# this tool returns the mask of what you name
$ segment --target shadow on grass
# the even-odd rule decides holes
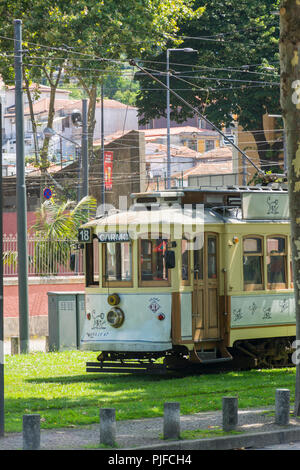
[[[127,384],[141,382],[149,383],[153,382],[166,381],[176,379],[183,379],[187,376],[185,374],[171,373],[164,376],[160,374],[157,375],[153,374],[140,374],[127,374],[105,373],[91,374],[87,373],[86,375],[63,376],[49,377],[43,377],[31,379],[25,379],[26,382],[31,383],[35,383],[39,384],[44,383],[60,383],[64,384],[69,383],[93,383],[97,382],[100,384],[105,381],[106,382],[115,382]]]

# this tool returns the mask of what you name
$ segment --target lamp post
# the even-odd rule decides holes
[[[171,165],[170,142],[170,79],[169,62],[170,52],[175,51],[181,51],[189,53],[190,52],[197,52],[197,51],[191,48],[169,48],[166,52],[166,60],[167,82],[167,189],[170,189],[171,175]]]

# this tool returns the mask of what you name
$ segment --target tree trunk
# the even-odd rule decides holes
[[[34,148],[35,154],[36,164],[38,164],[39,158],[39,152],[37,134],[37,128],[33,107],[33,102],[32,97],[30,91],[30,85],[25,73],[24,74],[25,88],[28,100],[31,121],[32,127],[33,136],[34,144]]]
[[[97,86],[98,82],[94,83],[89,91],[88,115],[88,145],[90,156],[91,158],[93,155],[93,141],[95,125],[96,124],[95,115],[97,100]]]
[[[282,111],[286,133],[287,158],[290,212],[291,224],[292,257],[293,265],[296,320],[296,335],[297,341],[300,341],[300,306],[299,302],[300,274],[300,131],[300,22],[300,2],[295,0],[283,0],[280,5],[280,48],[281,82],[280,96]],[[295,403],[294,413],[296,417],[300,415],[300,365],[297,363],[296,370]]]
[[[52,75],[47,75],[50,85],[50,97],[48,115],[47,127],[52,128],[54,120],[55,114],[55,100],[56,90],[58,86],[60,78],[62,71],[62,67],[60,67],[55,81],[52,81]],[[50,138],[45,136],[42,148],[40,154],[41,183],[40,191],[41,193],[41,201],[42,199],[42,191],[46,184],[47,178],[47,169],[49,166],[48,154]]]

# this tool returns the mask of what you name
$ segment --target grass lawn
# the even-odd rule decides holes
[[[5,356],[5,432],[22,431],[22,414],[38,413],[41,417],[41,428],[48,428],[85,425],[99,422],[99,407],[111,407],[116,409],[117,420],[163,416],[163,406],[165,401],[175,401],[180,402],[181,415],[213,410],[220,410],[222,406],[222,397],[228,395],[238,396],[239,409],[269,406],[275,405],[275,388],[289,388],[293,400],[295,384],[295,368],[231,372],[183,377],[166,377],[149,375],[101,374],[85,373],[85,362],[95,360],[96,353],[72,351],[56,353],[33,353],[26,355]]]

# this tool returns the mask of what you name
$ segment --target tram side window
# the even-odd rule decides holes
[[[99,243],[97,238],[94,238],[92,243],[87,243],[86,246],[86,287],[99,287]]]
[[[165,254],[167,247],[167,240],[162,238],[156,239],[140,239],[140,280],[143,284],[148,281],[155,282],[164,283],[164,284],[168,282],[168,271],[165,264]]]
[[[267,237],[267,271],[269,288],[275,285],[280,285],[285,288],[286,285],[286,257],[287,253],[286,250],[286,239],[283,237]]]
[[[243,239],[243,264],[244,286],[245,290],[263,289],[263,279],[262,270],[263,262],[262,239],[254,237],[248,237]]]
[[[104,284],[108,284],[110,282],[132,282],[132,247],[131,243],[123,242],[121,243],[104,243],[103,246],[104,255],[103,257],[104,263],[103,280]]]

